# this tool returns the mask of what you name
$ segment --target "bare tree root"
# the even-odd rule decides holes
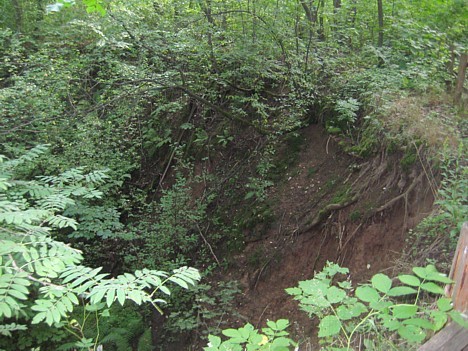
[[[364,223],[360,223],[357,227],[347,238],[344,244],[343,244],[339,253],[339,257],[344,251],[344,250],[348,244],[354,237],[363,224]]]
[[[326,233],[324,234],[319,247],[314,261],[312,265],[312,272],[316,271],[315,270],[316,265],[319,259],[322,248],[325,242],[328,235],[328,233]]]
[[[406,200],[408,196],[419,183],[421,183],[424,174],[420,174],[411,184],[404,193],[401,194],[395,197],[384,204],[378,208],[374,210],[371,216],[383,211],[391,207],[400,200],[404,198]]]
[[[305,227],[301,229],[297,232],[297,236],[298,235],[302,234],[312,229],[322,222],[326,218],[334,211],[342,209],[347,207],[351,205],[357,201],[359,197],[359,193],[349,200],[342,203],[334,204],[329,204],[323,209],[318,212],[310,223]]]

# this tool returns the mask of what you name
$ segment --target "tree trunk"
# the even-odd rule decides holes
[[[319,40],[325,41],[325,33],[324,22],[324,18],[322,14],[324,11],[324,0],[321,0],[318,4],[316,13],[316,17],[318,17],[319,8],[322,7],[322,13],[320,14],[319,21],[319,27],[318,34]]]
[[[23,25],[23,23],[22,8],[19,0],[12,0],[12,3],[14,8],[16,24],[16,30],[19,32],[21,32]]]
[[[383,0],[377,0],[378,10],[378,23],[379,27],[378,38],[378,47],[382,47],[383,45],[383,38],[384,32],[383,34],[384,22],[383,4]]]
[[[201,2],[201,7],[209,24],[209,27],[207,35],[208,44],[210,49],[210,59],[212,66],[212,70],[215,72],[219,71],[218,70],[217,61],[214,52],[213,38],[212,34],[215,28],[215,23],[214,19],[212,15],[212,4],[211,0],[207,0],[205,4],[205,2]]]
[[[447,64],[447,69],[448,77],[445,81],[446,87],[447,92],[451,92],[453,88],[453,80],[455,64],[456,55],[455,52],[455,48],[453,44],[450,44],[449,51],[450,49],[450,59]]]
[[[300,0],[300,4],[301,4],[303,8],[307,18],[310,23],[315,24],[317,21],[316,13],[312,12],[311,9],[305,0]]]
[[[351,1],[352,5],[351,10],[351,14],[350,23],[354,25],[356,21],[357,14],[357,10],[356,1],[358,0],[353,0]]]
[[[460,55],[459,65],[457,78],[454,97],[454,100],[456,104],[460,104],[462,100],[464,85],[468,63],[468,52],[465,52]]]
[[[335,14],[340,7],[341,9],[341,0],[333,0],[334,10]]]
[[[152,345],[155,350],[157,348],[156,347],[160,341],[160,337],[163,326],[165,319],[165,317],[155,309],[153,308],[152,312],[151,321],[151,335]]]

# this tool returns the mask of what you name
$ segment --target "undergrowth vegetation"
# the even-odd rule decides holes
[[[434,212],[409,234],[415,250],[406,255],[411,264],[423,267],[414,272],[411,286],[417,288],[416,313],[431,317],[410,322],[412,315],[401,319],[393,313],[407,303],[392,301],[387,279],[380,275],[365,288],[373,297],[350,293],[349,284],[333,285],[329,270],[345,271],[335,266],[314,277],[327,286],[332,304],[357,308],[356,316],[316,311],[321,320],[319,334],[329,345],[352,349],[356,333],[382,337],[366,343],[368,350],[378,349],[388,335],[415,342],[424,340],[422,330],[436,330],[443,323],[434,321],[419,292],[432,283],[446,282],[427,264],[440,260],[446,270],[462,223],[467,218],[466,97],[463,86],[466,66],[467,6],[462,0],[440,1],[284,1],[86,0],[80,1],[0,0],[0,320],[2,350],[95,349],[136,350],[202,348],[210,334],[218,334],[236,312],[235,303],[241,289],[235,281],[219,282],[245,244],[262,238],[275,220],[276,200],[269,191],[292,174],[305,145],[301,129],[319,123],[356,163],[377,156],[399,155],[398,171],[405,175],[420,169],[435,200]],[[286,350],[297,346],[286,330],[290,322],[280,319],[259,332],[251,325],[223,331],[228,340],[210,336],[208,350],[267,350]],[[331,207],[323,209],[317,222],[328,216],[332,207],[356,201],[351,185],[337,186],[334,181],[342,175],[331,175],[320,193],[329,198]],[[363,209],[350,213],[351,221],[358,223],[374,213]],[[265,260],[261,249],[248,260],[253,269]],[[439,298],[439,311],[450,314],[449,302]],[[320,170],[310,166],[307,177],[312,179]],[[294,290],[297,300],[305,290]],[[436,287],[427,293],[441,293]]]

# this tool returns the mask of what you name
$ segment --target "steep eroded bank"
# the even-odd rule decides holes
[[[269,189],[268,196],[273,206],[274,216],[273,222],[263,234],[246,232],[246,250],[232,258],[232,265],[224,279],[237,279],[242,283],[243,294],[238,299],[238,311],[242,317],[237,320],[240,325],[246,320],[259,327],[269,319],[287,318],[295,324],[294,332],[298,337],[308,339],[312,334],[315,322],[299,311],[295,302],[283,289],[297,285],[298,281],[312,278],[314,271],[320,270],[327,261],[332,261],[350,269],[350,278],[355,282],[363,281],[377,272],[391,270],[404,248],[408,230],[412,228],[432,210],[433,195],[423,168],[418,161],[409,166],[401,162],[401,154],[388,155],[384,152],[366,160],[352,157],[345,153],[334,138],[330,136],[318,125],[312,125],[302,130],[303,144],[296,166],[291,168],[280,183]]]

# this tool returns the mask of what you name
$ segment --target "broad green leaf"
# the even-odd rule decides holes
[[[41,322],[46,318],[47,312],[39,312],[41,313],[37,313],[33,318],[31,322],[33,324],[37,324]]]
[[[395,287],[390,289],[388,292],[388,296],[402,296],[406,295],[415,294],[417,293],[417,290],[413,288],[406,286],[398,286],[400,287]]]
[[[388,308],[394,305],[393,302],[387,301],[373,301],[369,303],[369,305],[372,309],[380,311],[386,310]]]
[[[59,307],[55,307],[51,309],[52,319],[53,317],[53,322],[58,323],[59,323],[61,318],[61,314],[58,308]],[[64,313],[66,312],[64,311],[63,311]]]
[[[49,310],[44,313],[46,313],[46,317],[45,322],[51,327],[54,322],[53,310]]]
[[[417,312],[418,310],[418,306],[412,305],[397,305],[392,308],[392,312],[393,316],[399,319],[405,319],[413,317]]]
[[[371,280],[372,284],[372,286],[381,292],[386,294],[390,289],[392,285],[392,281],[391,280],[387,275],[379,273],[379,274],[374,275]]]
[[[5,303],[1,302],[3,303],[0,303],[0,317],[3,316],[5,316],[7,318],[11,318],[12,314],[12,311],[9,305]]]
[[[171,277],[170,276],[169,280],[186,289],[188,289],[189,288],[187,284],[184,280],[177,277],[173,277],[175,276]]]
[[[112,288],[107,291],[106,299],[106,303],[108,307],[111,307],[115,299],[116,288]]]
[[[393,318],[389,317],[391,316],[386,315],[386,318],[383,319],[383,326],[389,330],[390,331],[394,331],[398,329],[401,325],[400,321],[397,320],[399,319]]]
[[[142,292],[138,290],[132,290],[128,292],[128,298],[134,301],[137,305],[141,305],[142,301]]]
[[[350,308],[350,312],[353,317],[357,317],[364,313],[368,311],[367,307],[363,304],[359,302],[357,302]]]
[[[120,288],[119,288],[116,290],[117,294],[117,299],[120,304],[121,305],[123,306],[125,302],[126,298],[126,295],[124,290]]]
[[[222,331],[222,334],[228,337],[233,338],[242,338],[242,337],[240,333],[237,329],[226,329]]]
[[[95,304],[100,302],[106,293],[106,289],[101,287],[97,288],[94,288],[91,293],[90,295],[91,301],[91,303]]]
[[[427,268],[423,267],[413,267],[413,272],[419,277],[425,280],[426,280],[429,275],[431,272],[431,270],[427,270]]]
[[[79,303],[79,301],[75,294],[74,294],[70,292],[66,294],[68,295],[67,296],[73,304],[78,305]]]
[[[403,338],[407,340],[412,343],[418,343],[422,342],[425,338],[426,337],[426,333],[420,327],[412,325],[402,325],[398,330],[398,334]]]
[[[426,280],[434,281],[437,282],[445,284],[452,284],[453,282],[453,280],[452,280],[445,275],[439,272],[430,272],[427,277]]]
[[[319,331],[318,336],[321,337],[327,337],[336,335],[340,333],[341,327],[341,323],[339,319],[335,316],[331,315],[330,316],[326,316],[322,318],[319,324]]]
[[[301,304],[309,304],[315,306],[316,306],[322,309],[330,307],[330,303],[324,296],[320,295],[314,296],[313,295],[311,296],[300,300],[301,302]]]
[[[289,320],[285,319],[279,319],[276,323],[277,327],[276,331],[280,331],[284,330],[289,327]]]
[[[329,288],[327,292],[326,297],[329,302],[333,304],[342,302],[346,296],[346,292],[345,291],[334,286],[333,286]]]
[[[398,277],[399,279],[402,283],[407,285],[419,287],[421,283],[420,279],[413,275],[399,275]]]
[[[327,261],[326,270],[330,276],[333,276],[337,274],[338,273],[343,274],[347,274],[349,273],[349,269],[347,268],[341,267],[337,264],[332,262]]]
[[[342,319],[343,321],[352,319],[354,317],[350,311],[349,309],[342,305],[340,305],[336,310],[337,315],[341,321]]]
[[[380,298],[380,296],[377,291],[373,288],[369,286],[359,286],[356,290],[355,295],[361,300],[365,302],[373,302],[371,301],[377,302]]]
[[[85,310],[87,311],[94,312],[98,311],[104,308],[105,304],[103,303],[98,303],[94,304],[88,304],[85,306]]]
[[[452,319],[454,321],[461,326],[465,328],[468,328],[468,320],[464,318],[460,312],[455,310],[453,310],[449,312],[449,315]]]
[[[432,282],[426,282],[421,285],[421,289],[436,294],[444,294],[444,289],[436,284]]]
[[[8,292],[9,294],[10,295],[20,300],[26,300],[28,299],[26,295],[23,293],[17,290],[10,289]]]
[[[40,299],[42,300],[36,300],[34,305],[30,308],[35,311],[45,312],[49,311],[52,306],[53,306],[52,301],[46,300]]]
[[[441,329],[446,323],[448,319],[447,314],[448,313],[444,312],[438,310],[434,310],[430,312],[430,315],[433,320],[434,324],[434,330],[437,331]]]
[[[65,307],[68,312],[72,312],[73,310],[73,305],[69,298],[67,296],[63,296],[61,300]]]
[[[159,290],[162,290],[160,291],[167,295],[171,295],[171,294],[170,290],[165,286],[163,285],[159,287]]]
[[[209,335],[208,338],[209,342],[209,346],[214,347],[219,347],[221,344],[221,338],[217,336]]]
[[[240,328],[238,329],[239,333],[240,334],[242,339],[247,341],[249,338],[250,334],[250,330],[249,330],[245,328]]]
[[[330,285],[316,279],[311,279],[313,280],[300,281],[299,284],[299,288],[303,290],[304,295],[311,295],[315,297],[318,296],[325,296],[326,292]]]
[[[302,289],[298,288],[299,287],[295,287],[291,288],[288,288],[284,290],[290,295],[296,296],[298,295],[302,295]]]
[[[274,340],[271,345],[271,349],[276,351],[277,350],[290,350],[287,348],[290,344],[291,346],[291,340],[287,338],[283,337],[279,337],[275,339]]]
[[[434,324],[425,319],[419,318],[409,318],[411,319],[404,320],[402,323],[406,325],[414,325],[425,329],[434,330]]]
[[[146,276],[146,281],[152,285],[152,286],[157,287],[161,285],[162,283],[161,279],[157,276],[148,276],[147,278]]]
[[[446,312],[452,310],[453,306],[452,304],[452,300],[449,298],[441,297],[443,298],[439,298],[437,302],[437,305],[440,311]]]

